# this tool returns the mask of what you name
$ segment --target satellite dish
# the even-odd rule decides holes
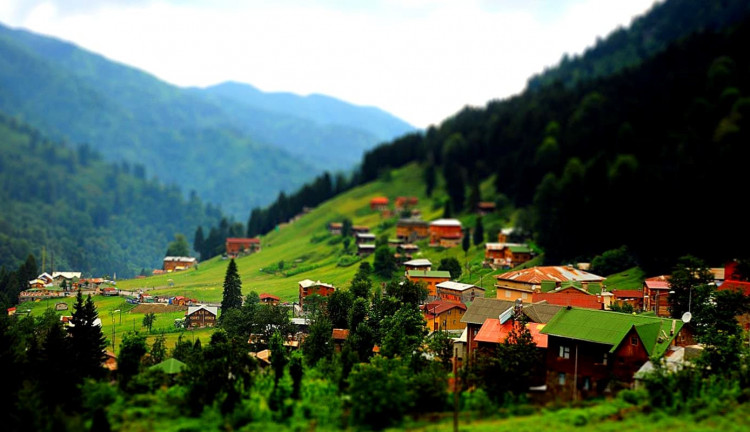
[[[684,323],[689,323],[692,317],[692,315],[690,312],[686,312],[682,315],[681,319],[683,322]]]

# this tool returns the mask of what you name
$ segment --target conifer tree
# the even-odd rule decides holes
[[[476,246],[480,245],[484,240],[484,230],[482,222],[482,217],[477,217],[476,223],[473,234],[473,244]]]
[[[228,266],[223,286],[223,296],[221,309],[222,311],[222,315],[231,309],[235,308],[239,309],[242,305],[241,281],[236,264],[234,259],[232,259]]]
[[[102,364],[105,358],[105,350],[107,343],[101,329],[101,324],[96,324],[98,313],[90,295],[89,295],[84,303],[81,291],[79,289],[69,329],[71,337],[73,355],[75,359],[75,368],[80,377],[99,377],[103,371]]]
[[[201,254],[200,259],[203,260],[202,252],[204,249],[205,237],[202,226],[198,226],[195,233],[194,240],[193,249],[200,254]]]

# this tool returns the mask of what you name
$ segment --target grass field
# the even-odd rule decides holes
[[[610,291],[617,289],[618,290],[638,290],[642,289],[645,276],[645,272],[638,267],[633,267],[622,272],[614,274],[608,277],[607,278],[604,283]]]

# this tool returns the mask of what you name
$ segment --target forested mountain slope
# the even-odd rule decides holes
[[[387,139],[350,124],[330,125],[280,112],[273,112],[200,91],[172,86],[138,70],[119,64],[59,40],[0,26],[0,110],[37,128],[51,138],[89,144],[109,160],[143,164],[149,175],[177,185],[185,191],[195,190],[204,200],[217,204],[230,213],[243,214],[252,206],[267,203],[282,190],[290,190],[322,170],[349,169],[361,156],[363,151]],[[370,112],[365,108],[351,108],[355,111]],[[393,120],[400,127],[404,122]]]
[[[0,237],[0,265],[13,270],[32,252],[42,266],[42,248],[46,249],[46,271],[51,272],[53,258],[55,271],[81,271],[88,276],[132,277],[144,269],[160,268],[168,244],[178,232],[190,236],[198,225],[215,225],[221,218],[220,210],[203,204],[196,196],[186,200],[178,188],[164,186],[154,180],[146,180],[143,165],[125,163],[113,164],[104,161],[101,155],[88,146],[81,146],[74,150],[44,138],[40,132],[0,113]]]

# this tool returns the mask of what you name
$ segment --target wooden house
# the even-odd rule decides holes
[[[485,289],[474,285],[450,281],[446,281],[436,284],[436,293],[438,298],[442,300],[457,303],[466,303],[473,302],[476,297],[484,297],[485,293]]]
[[[526,301],[531,301],[531,297],[533,293],[542,292],[542,282],[547,281],[551,282],[555,288],[562,286],[563,282],[579,282],[582,288],[586,289],[589,284],[600,284],[604,281],[603,277],[568,266],[549,266],[545,267],[535,267],[504,273],[496,276],[497,280],[496,287],[497,298],[511,301],[518,299]]]
[[[413,196],[408,197],[400,196],[396,198],[394,204],[395,210],[400,211],[411,209],[418,205],[418,198]]]
[[[485,215],[496,212],[496,204],[493,202],[489,202],[483,201],[485,202],[481,202],[477,203],[477,205],[476,212],[481,215]]]
[[[192,257],[166,256],[163,260],[163,271],[168,272],[179,271],[188,269],[194,266],[197,262],[196,258]]]
[[[461,320],[466,326],[466,361],[471,362],[477,347],[477,342],[475,339],[479,331],[487,318],[497,318],[502,314],[513,309],[517,306],[516,302],[500,300],[496,299],[479,297],[468,307]]]
[[[235,257],[242,253],[247,254],[256,252],[261,250],[261,243],[259,238],[227,238],[225,246],[227,255],[231,257]]]
[[[429,237],[429,223],[419,218],[407,218],[405,219],[401,219],[397,222],[396,229],[396,236],[409,242],[414,242],[417,240]]]
[[[260,299],[260,303],[263,304],[269,304],[278,305],[280,301],[280,297],[271,294],[265,293],[261,293],[259,297]]]
[[[431,262],[427,259],[416,259],[404,262],[405,269],[407,273],[413,270],[426,271],[430,271],[432,266]]]
[[[406,278],[412,282],[423,283],[428,290],[428,298],[435,298],[437,295],[437,290],[436,285],[442,282],[449,281],[450,279],[450,273],[447,271],[436,271],[416,270],[406,271]]]
[[[461,320],[467,308],[465,304],[461,303],[451,302],[443,300],[436,300],[419,307],[422,309],[426,325],[431,331],[439,331],[462,330],[466,327],[466,323],[462,322]]]
[[[525,244],[507,243],[485,243],[485,260],[494,265],[499,267],[510,268],[520,265],[532,259],[534,255],[533,251]]]
[[[356,236],[358,234],[363,234],[368,233],[370,232],[370,228],[366,226],[362,225],[355,225],[353,226],[352,227],[352,234]]]
[[[474,338],[476,342],[476,353],[487,355],[496,358],[499,345],[505,343],[516,325],[522,325],[512,318],[513,313],[507,313],[497,318],[487,318]],[[529,358],[526,362],[532,362],[532,371],[530,379],[530,387],[540,387],[544,385],[546,380],[546,358],[548,342],[548,336],[540,332],[547,324],[532,322],[523,324],[529,332],[537,349],[537,353],[536,358]]]
[[[218,307],[214,306],[198,305],[200,306],[190,306],[186,312],[185,316],[186,320],[185,324],[188,329],[209,327],[213,327],[216,325],[218,312]]]
[[[375,242],[376,238],[377,237],[373,234],[368,232],[369,233],[359,233],[359,232],[355,234],[355,243],[358,244],[371,243],[371,244]]]
[[[463,228],[461,222],[456,219],[439,219],[430,223],[429,227],[430,241],[430,245],[433,246],[452,247],[460,245],[463,235]]]
[[[627,304],[633,307],[634,311],[639,312],[643,310],[643,290],[613,290],[612,293],[614,296],[614,303],[621,307]]]
[[[381,211],[388,210],[389,203],[389,199],[387,197],[379,196],[380,197],[375,197],[370,200],[370,209],[376,211]]]
[[[375,244],[371,244],[359,243],[357,245],[357,254],[361,257],[367,256],[375,252],[376,246],[375,248]]]
[[[305,298],[311,295],[315,294],[319,295],[323,297],[327,297],[335,291],[335,287],[332,285],[320,282],[321,281],[314,281],[307,279],[299,282],[299,304],[301,308]]]
[[[589,284],[587,287],[590,291],[585,290],[579,282],[566,281],[559,286],[553,281],[542,281],[540,290],[536,292],[532,293],[532,302],[546,302],[550,304],[562,306],[569,306],[601,310],[609,308],[613,294],[606,292],[602,292],[601,285]]]
[[[650,316],[567,307],[562,310],[540,331],[548,336],[547,365],[547,390],[557,397],[574,399],[579,396],[584,397],[604,394],[610,392],[616,383],[631,384],[635,373],[651,358],[663,356],[667,349],[672,345],[686,346],[694,343],[691,329],[679,320]]]
[[[348,337],[349,333],[349,329],[341,329],[333,328],[332,331],[332,338],[334,345],[334,350],[337,354],[341,352],[344,344]]]
[[[645,279],[643,286],[643,294],[644,310],[654,311],[658,316],[667,317],[671,316],[669,309],[669,302],[668,300],[670,288],[668,275],[663,275]]]
[[[341,235],[342,233],[343,227],[343,223],[339,222],[332,222],[328,224],[328,230],[330,234],[337,235]]]

